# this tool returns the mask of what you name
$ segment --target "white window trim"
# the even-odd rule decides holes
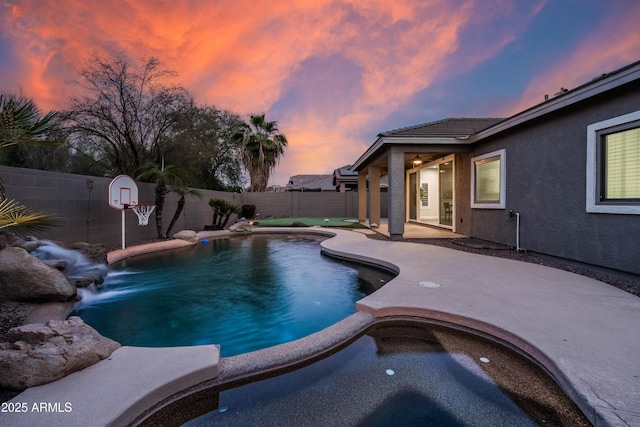
[[[587,154],[586,177],[586,211],[590,213],[629,214],[640,214],[640,206],[636,205],[623,205],[601,204],[597,203],[597,194],[598,166],[597,162],[598,138],[598,132],[608,128],[640,120],[640,111],[631,113],[592,124],[587,126]]]
[[[505,209],[506,203],[506,149],[502,149],[471,158],[471,207],[478,209]],[[476,181],[476,167],[475,163],[478,161],[493,157],[500,157],[500,199],[498,203],[476,203],[475,199]]]

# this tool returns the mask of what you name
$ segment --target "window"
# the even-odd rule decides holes
[[[640,214],[640,111],[589,125],[587,131],[587,212],[598,213],[631,214]]]
[[[421,206],[424,207],[428,207],[429,205],[429,192],[428,183],[422,183],[421,186],[420,190],[420,194]]]
[[[506,151],[503,149],[472,158],[471,165],[472,169],[471,178],[471,208],[500,209],[505,209],[506,165]]]

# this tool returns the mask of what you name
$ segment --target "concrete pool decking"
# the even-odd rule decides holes
[[[356,303],[357,313],[336,325],[306,338],[249,354],[220,359],[217,346],[208,346],[168,349],[149,349],[121,347],[110,358],[56,382],[26,390],[10,401],[16,403],[25,402],[30,410],[25,413],[0,413],[0,423],[15,426],[47,426],[124,425],[141,420],[147,410],[185,390],[216,379],[227,380],[253,374],[317,354],[385,316],[414,316],[462,326],[497,338],[538,360],[577,404],[594,425],[627,426],[640,425],[640,335],[637,329],[640,324],[640,298],[601,282],[571,273],[538,265],[458,251],[430,245],[367,239],[363,232],[320,228],[304,229],[296,228],[256,229],[253,233],[308,233],[333,235],[337,237],[322,242],[323,251],[327,254],[380,265],[397,270],[399,275],[380,289]],[[72,404],[72,412],[38,412],[30,409],[40,402]],[[200,239],[226,235],[230,232],[199,233]],[[156,250],[151,245],[144,249],[147,253]],[[182,242],[165,245],[185,246]]]

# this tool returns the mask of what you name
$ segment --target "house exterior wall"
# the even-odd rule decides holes
[[[455,175],[455,188],[454,192],[455,196],[454,209],[454,231],[465,236],[472,236],[472,226],[473,218],[470,206],[470,184],[471,180],[470,169],[471,154],[461,153],[463,154],[456,154],[454,159]]]
[[[474,152],[469,155],[460,155],[457,165],[458,183],[458,222],[469,217],[471,222],[458,223],[458,232],[481,239],[516,246],[516,219],[508,214],[510,210],[520,214],[520,247],[532,251],[640,274],[640,242],[640,217],[635,215],[595,214],[586,212],[586,153],[587,125],[640,110],[640,82],[636,82],[561,111],[548,115],[476,144]],[[469,208],[470,192],[471,157],[505,148],[506,150],[506,210],[474,209]]]
[[[121,212],[108,206],[108,188],[112,178],[105,178],[0,166],[0,172],[8,198],[18,200],[24,205],[35,210],[56,214],[61,220],[60,226],[37,234],[38,238],[69,242],[82,241],[105,244],[109,247],[119,245],[121,241]],[[267,216],[283,217],[312,216],[358,218],[358,192],[307,192],[249,193],[232,193],[198,189],[202,197],[187,196],[184,210],[172,233],[185,229],[203,230],[204,225],[212,223],[212,211],[207,201],[212,198],[220,198],[239,206],[247,204],[256,206],[256,212],[263,218]],[[125,213],[126,246],[156,238],[155,213],[151,213],[148,226],[139,226],[137,216],[129,211]],[[177,207],[178,196],[170,192],[166,198],[163,214],[163,232],[167,228]],[[155,184],[138,182],[140,204],[154,204]],[[382,193],[383,202],[382,213],[386,216],[386,193]],[[93,188],[90,193],[86,184],[88,179],[93,179]],[[232,216],[231,221],[235,220],[237,216]]]

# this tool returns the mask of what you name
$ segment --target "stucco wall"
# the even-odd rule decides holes
[[[19,200],[23,204],[36,210],[53,213],[61,218],[61,226],[38,234],[39,238],[63,241],[88,241],[94,243],[103,243],[109,246],[119,245],[121,241],[121,212],[108,207],[108,187],[112,179],[0,166],[0,175],[4,182],[7,197]],[[313,216],[357,218],[358,206],[357,192],[340,193],[336,192],[233,193],[199,190],[202,198],[187,195],[185,208],[173,232],[185,229],[202,230],[204,225],[212,223],[212,211],[208,204],[210,198],[221,198],[240,206],[247,204],[256,205],[256,212],[263,218],[267,216],[284,217]],[[155,213],[151,214],[148,226],[139,226],[137,217],[132,211],[126,211],[125,215],[126,245],[153,239],[157,236],[155,226]],[[168,193],[163,212],[163,227],[165,232],[177,207],[178,196],[173,193]],[[139,202],[145,204],[154,204],[154,184],[138,182]],[[94,180],[93,188],[90,193],[86,184],[88,179]]]
[[[514,246],[516,242],[516,220],[508,215],[509,209],[521,214],[520,247],[529,250],[640,274],[640,243],[640,218],[636,215],[595,214],[586,212],[586,151],[587,125],[640,109],[640,83],[620,89],[608,99],[592,99],[566,111],[553,114],[477,145],[475,152],[457,165],[466,187],[460,188],[459,197],[469,199],[470,157],[505,148],[507,160],[506,177],[506,210],[464,209],[458,213],[463,217],[471,216],[471,224],[459,228],[460,232],[478,238]]]

